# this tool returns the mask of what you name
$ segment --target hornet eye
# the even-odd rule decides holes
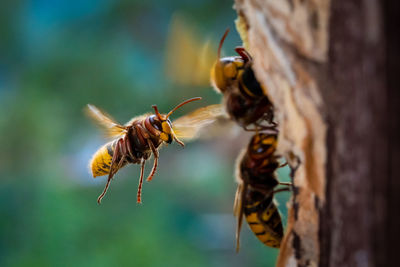
[[[155,116],[151,116],[153,117],[150,117],[150,122],[154,128],[155,128],[160,131],[162,131],[162,129],[161,122],[159,120],[155,120]]]

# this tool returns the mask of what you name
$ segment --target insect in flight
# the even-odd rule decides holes
[[[128,163],[141,164],[141,169],[137,197],[137,202],[141,204],[141,195],[145,163],[153,154],[154,160],[152,169],[146,180],[148,181],[152,180],[157,168],[159,156],[159,148],[164,143],[169,144],[175,141],[182,146],[185,144],[179,139],[186,140],[196,138],[202,128],[211,123],[223,113],[220,105],[212,105],[200,108],[189,114],[179,118],[173,122],[169,120],[170,115],[185,104],[201,99],[201,96],[184,101],[171,110],[168,114],[160,114],[156,105],[152,106],[156,114],[146,114],[132,118],[129,122],[124,125],[119,124],[108,115],[92,105],[87,105],[87,113],[91,118],[105,128],[107,136],[114,139],[107,143],[95,152],[89,164],[93,177],[108,175],[108,179],[105,188],[97,200],[99,204],[106,193],[110,183],[116,173]]]
[[[279,248],[283,235],[283,229],[281,217],[273,198],[275,193],[289,190],[290,183],[282,183],[278,181],[275,175],[275,170],[285,165],[281,165],[278,161],[279,157],[275,154],[277,143],[277,134],[256,133],[251,139],[246,150],[238,157],[236,176],[238,184],[234,205],[234,213],[237,218],[236,241],[236,248],[239,252],[239,241],[243,215],[244,215],[249,226],[253,232],[261,242],[270,247]],[[286,185],[283,188],[275,189],[279,185]]]
[[[199,87],[209,87],[210,83],[210,70],[215,60],[216,54],[215,49],[212,49],[214,41],[213,39],[204,36],[192,22],[183,14],[179,13],[175,13],[171,19],[167,41],[164,64],[165,74],[168,80],[179,87],[189,87],[199,89]]]
[[[224,105],[230,117],[245,129],[247,130],[249,125],[253,124],[260,129],[273,129],[277,126],[273,121],[273,105],[264,93],[262,85],[257,80],[252,68],[252,58],[245,48],[236,46],[235,50],[240,56],[234,56],[221,58],[220,56],[223,43],[230,29],[227,29],[220,41],[218,49],[218,59],[214,64],[211,70],[211,82],[216,90],[224,95]],[[263,122],[266,122],[270,125],[263,125]]]

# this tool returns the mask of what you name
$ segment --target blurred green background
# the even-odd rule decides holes
[[[177,12],[187,16],[201,35],[219,39],[227,27],[234,28],[235,13],[232,1],[193,0],[155,1],[65,0],[45,1],[2,0],[0,4],[0,238],[0,266],[255,266],[274,266],[278,250],[262,245],[245,225],[242,231],[240,254],[235,253],[234,231],[236,222],[232,214],[232,208],[236,186],[233,175],[235,158],[249,138],[241,136],[220,136],[187,144],[184,150],[175,144],[162,149],[158,171],[152,182],[143,184],[143,205],[136,204],[136,193],[140,168],[134,164],[126,167],[118,173],[101,205],[95,203],[106,181],[105,176],[93,180],[86,166],[91,156],[105,141],[100,131],[84,116],[82,110],[87,103],[92,103],[109,112],[121,123],[136,115],[151,111],[151,105],[156,103],[162,112],[166,112],[182,100],[201,95],[204,100],[188,105],[175,114],[173,118],[205,105],[219,103],[221,98],[209,87],[179,87],[165,79],[163,63],[171,16]],[[224,46],[225,51],[230,51],[241,42],[235,31],[231,31]],[[286,203],[289,193],[281,193],[277,197],[285,221],[286,217]],[[288,181],[288,168],[278,170],[282,181]]]

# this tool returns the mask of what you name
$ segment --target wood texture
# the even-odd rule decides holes
[[[301,162],[293,177],[294,191],[289,206],[289,219],[277,266],[398,266],[397,260],[400,217],[397,206],[399,202],[400,174],[396,164],[400,163],[400,133],[399,118],[400,114],[399,53],[400,44],[395,23],[400,13],[398,1],[358,0],[245,0],[236,0],[235,7],[246,22],[248,29],[247,33],[248,47],[254,58],[254,67],[257,78],[266,86],[265,92],[276,107],[276,115],[280,129],[280,152],[287,157],[292,167],[297,166],[297,159]]]
[[[327,36],[329,1],[270,1],[252,0],[244,1],[236,0],[236,8],[248,25],[248,47],[254,58],[254,67],[257,78],[266,86],[266,92],[276,108],[276,118],[279,123],[279,152],[285,156],[292,167],[296,169],[293,180],[294,188],[293,196],[290,204],[288,223],[285,237],[282,244],[277,266],[317,266],[319,262],[319,242],[318,238],[319,220],[319,207],[324,204],[325,197],[326,127],[322,114],[323,103],[316,80],[302,62],[308,61],[312,64],[321,64],[327,59]]]
[[[326,90],[325,98],[330,100],[327,104],[330,123],[330,131],[328,143],[329,156],[328,173],[329,185],[328,183],[329,196],[321,230],[322,236],[326,242],[322,250],[323,266],[372,266],[374,261],[373,246],[378,229],[374,229],[376,224],[386,216],[386,209],[378,209],[384,200],[383,187],[388,176],[382,177],[387,160],[387,147],[385,134],[377,134],[377,129],[387,129],[386,120],[381,119],[387,115],[385,106],[387,95],[384,89],[385,85],[383,54],[381,8],[377,1],[334,1],[332,5],[331,48],[329,58],[329,68],[332,90]]]
[[[400,89],[400,81],[399,77],[400,67],[400,37],[397,24],[400,12],[400,1],[383,1],[385,18],[384,16],[386,42],[385,47],[386,49],[385,58],[388,98],[388,111],[389,115],[385,118],[388,120],[388,142],[389,146],[388,163],[388,181],[386,195],[386,200],[387,216],[384,220],[382,233],[383,239],[376,241],[377,252],[377,263],[383,266],[394,266],[398,265],[398,254],[400,250],[400,213],[398,212],[400,200],[400,141]]]
[[[322,91],[328,111],[330,128],[328,136],[328,166],[327,203],[321,215],[321,266],[399,266],[397,261],[399,215],[395,207],[398,203],[399,177],[394,161],[399,162],[399,126],[397,117],[400,113],[398,83],[394,82],[396,72],[398,75],[399,43],[394,37],[398,35],[393,27],[384,23],[396,17],[396,6],[387,2],[375,0],[355,0],[349,1],[337,0],[332,2],[330,35],[331,37],[328,69],[330,88]]]

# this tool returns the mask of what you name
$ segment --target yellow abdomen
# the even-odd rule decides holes
[[[274,202],[271,202],[265,210],[261,212],[259,211],[253,211],[253,208],[251,212],[247,212],[245,207],[245,216],[250,228],[260,241],[266,245],[271,247],[278,248],[280,247],[280,244],[283,237],[283,230],[282,221],[278,210]]]
[[[89,164],[92,174],[94,178],[99,176],[108,175],[110,171],[110,167],[111,165],[112,159],[115,149],[116,144],[116,140],[115,140],[106,144],[96,151],[91,160]]]

